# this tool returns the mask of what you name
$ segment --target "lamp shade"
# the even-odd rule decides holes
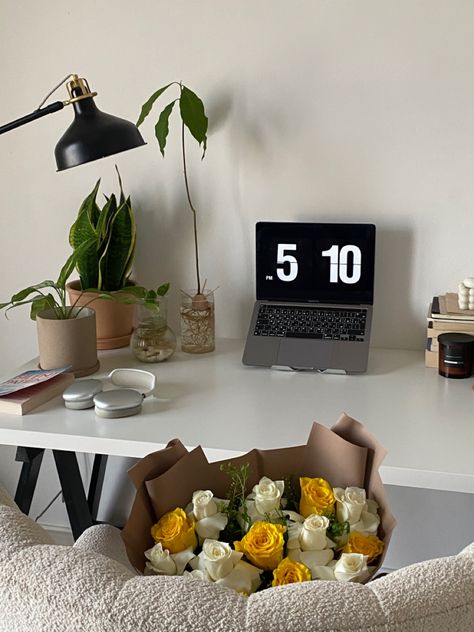
[[[128,121],[100,111],[95,104],[91,96],[72,103],[75,113],[75,119],[60,139],[55,148],[55,155],[58,172],[63,170],[88,162],[134,148],[146,144],[135,125]]]

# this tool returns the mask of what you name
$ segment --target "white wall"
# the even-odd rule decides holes
[[[218,336],[243,336],[254,296],[253,233],[256,220],[371,221],[378,227],[373,344],[380,347],[423,348],[427,305],[433,294],[456,290],[459,280],[474,273],[473,247],[474,159],[474,3],[470,0],[229,0],[112,2],[49,0],[3,0],[0,9],[1,123],[33,110],[59,79],[74,71],[85,77],[99,94],[95,102],[102,110],[136,121],[141,105],[158,86],[180,79],[204,98],[210,121],[208,154],[202,163],[199,151],[189,142],[190,177],[199,216],[203,273],[210,287],[220,286],[216,296]],[[139,231],[135,275],[139,282],[153,286],[169,279],[173,288],[170,313],[175,324],[176,290],[194,283],[191,218],[185,204],[176,125],[172,126],[166,158],[160,156],[150,120],[143,127],[147,147],[56,174],[52,148],[72,119],[70,108],[2,136],[0,143],[1,212],[0,217],[0,301],[32,282],[55,277],[69,253],[67,233],[81,201],[101,176],[106,194],[115,189],[115,161],[135,204]],[[12,312],[9,321],[0,316],[0,373],[36,354],[35,331],[25,309]],[[66,99],[64,88],[53,99]],[[0,474],[8,467],[2,458]]]

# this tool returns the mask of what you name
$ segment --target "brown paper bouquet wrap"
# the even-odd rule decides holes
[[[249,463],[249,491],[264,475],[274,480],[290,476],[323,477],[334,487],[356,486],[365,488],[368,497],[378,502],[380,519],[379,536],[384,542],[384,552],[378,561],[377,568],[381,566],[396,521],[390,510],[379,471],[380,466],[386,454],[386,450],[362,424],[343,414],[331,429],[317,423],[313,425],[306,445],[270,450],[253,450],[239,457],[217,462],[209,462],[200,446],[189,452],[178,439],[174,439],[162,450],[147,455],[128,471],[137,491],[129,518],[123,530],[122,535],[130,561],[137,570],[143,572],[145,565],[144,552],[155,544],[149,530],[165,513],[179,507],[187,507],[195,490],[210,489],[217,497],[225,497],[229,486],[229,476],[220,469],[221,464],[231,462],[236,466]]]

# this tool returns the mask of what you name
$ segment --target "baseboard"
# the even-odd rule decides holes
[[[378,573],[386,573],[388,574],[398,569],[383,567],[379,569]]]
[[[66,527],[54,525],[46,524],[48,523],[38,522],[49,534],[53,539],[56,544],[61,545],[71,545],[74,543],[74,539],[71,530]]]

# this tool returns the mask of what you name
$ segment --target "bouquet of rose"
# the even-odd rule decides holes
[[[170,441],[166,447],[141,459],[128,472],[137,491],[131,512],[122,534],[130,562],[140,572],[201,578],[249,594],[261,588],[298,581],[318,579],[365,582],[381,566],[395,524],[379,473],[379,466],[387,452],[362,424],[343,414],[332,429],[314,422],[306,445],[269,450],[253,450],[228,462],[209,462],[200,446],[190,451],[177,439]]]
[[[163,515],[151,529],[151,534],[156,544],[145,552],[146,562],[145,574],[180,575],[215,582],[247,595],[264,588],[318,579],[342,581],[366,581],[377,567],[369,565],[383,553],[384,543],[376,534],[380,524],[377,502],[367,499],[365,489],[357,487],[334,488],[323,478],[300,477],[298,490],[291,479],[274,481],[264,475],[249,494],[245,494],[249,465],[245,464],[237,468],[230,463],[221,466],[231,477],[227,499],[217,499],[211,490],[198,490],[192,494],[192,502],[185,508],[177,508]]]

